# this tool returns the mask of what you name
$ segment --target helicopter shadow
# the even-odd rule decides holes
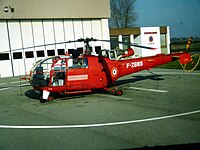
[[[151,75],[133,75],[132,78],[128,79],[117,80],[116,83],[117,86],[124,85],[130,83],[135,83],[139,81],[147,80],[160,81],[168,79],[172,80],[172,79],[176,80],[182,78],[178,75],[174,75],[168,74],[161,75],[153,73],[149,74]]]
[[[130,83],[135,83],[141,81],[147,80],[160,81],[167,79],[165,78],[172,79],[178,79],[182,78],[178,75],[174,76],[175,75],[165,75],[152,74],[148,75],[133,75],[132,78],[126,79],[117,80],[117,81],[115,82],[117,87],[118,86],[124,85]],[[76,98],[82,98],[90,94],[92,94],[91,93],[73,94],[68,95],[66,94],[60,95],[62,94],[54,93],[50,93],[50,97],[51,95],[54,99],[61,100],[68,100]],[[41,93],[36,92],[34,89],[30,89],[25,92],[25,96],[33,100],[39,100],[41,97]],[[100,90],[94,90],[92,93],[100,93],[98,94],[107,93],[104,90],[98,89]]]
[[[27,90],[25,93],[25,96],[33,100],[39,100],[41,96],[41,95],[34,90],[35,89],[29,89],[31,90]]]
[[[131,77],[134,77],[130,79],[117,80],[116,83],[117,86],[126,84],[131,83],[135,83],[139,81],[148,80],[161,81],[166,79],[161,75],[144,75],[146,76],[140,75],[136,75]]]

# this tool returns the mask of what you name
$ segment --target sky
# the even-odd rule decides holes
[[[135,5],[135,11],[137,15],[136,24],[136,26],[140,27],[157,26],[169,26],[170,28],[170,36],[171,38],[176,37],[176,38],[183,37],[191,37],[189,36],[196,37],[196,36],[200,37],[200,0],[136,0]]]

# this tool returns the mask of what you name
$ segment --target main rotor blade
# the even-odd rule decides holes
[[[142,48],[153,50],[156,50],[158,48],[149,47],[136,44],[132,43],[124,42],[117,41],[105,40],[101,40],[93,39],[96,41],[110,42],[113,43],[122,44],[126,45],[131,46]]]
[[[12,51],[16,51],[24,49],[36,48],[37,47],[48,46],[62,44],[70,43],[77,42],[83,42],[79,40],[81,39],[73,41],[71,41],[62,42],[47,44],[39,45],[26,47],[22,48],[14,49],[12,49]],[[5,50],[4,52],[6,52]],[[8,51],[9,51],[9,50],[8,49]]]
[[[154,48],[140,45],[132,43],[124,42],[117,41],[105,40],[100,40],[92,38],[88,38],[84,39],[85,38],[80,38],[80,39],[72,41],[61,42],[57,43],[46,44],[33,46],[19,48],[17,49],[12,49],[12,51],[22,50],[23,49],[27,49],[39,47],[46,46],[54,45],[63,44],[77,42],[85,42],[83,43],[87,44],[92,41],[95,41],[93,42],[97,41],[108,42],[113,43],[122,44],[126,45],[131,46],[142,48],[153,50],[155,50],[158,48]],[[3,51],[6,52],[8,51]]]

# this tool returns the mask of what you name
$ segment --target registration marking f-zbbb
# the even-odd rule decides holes
[[[136,62],[126,63],[126,68],[134,68],[143,66],[143,61],[138,61]]]

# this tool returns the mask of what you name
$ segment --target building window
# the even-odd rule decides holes
[[[57,52],[58,50],[58,55],[65,55],[65,50],[63,49],[58,49]]]
[[[44,51],[42,50],[36,52],[38,58],[39,57],[45,57]]]
[[[0,61],[5,60],[9,60],[9,53],[0,53]]]
[[[124,36],[123,34],[122,38],[122,42],[129,43],[130,43],[130,36]],[[128,45],[123,44],[123,49],[127,49],[131,47]]]
[[[78,54],[83,54],[83,47],[79,47],[78,49],[77,47],[77,51],[80,53]]]
[[[110,38],[111,40],[111,49],[115,49],[115,50],[119,49],[118,42],[117,44],[118,40],[118,37],[116,36],[114,36]]]
[[[47,55],[50,56],[55,56],[55,50],[47,50]]]
[[[75,53],[74,52],[74,49],[68,49],[68,53],[71,54]]]
[[[13,59],[22,59],[22,52],[14,52],[13,55]]]
[[[29,51],[25,52],[26,59],[27,58],[34,58],[34,56],[33,51]]]
[[[167,46],[167,39],[165,38],[167,38],[166,35],[167,34],[160,34],[161,47],[164,48],[168,47]]]

